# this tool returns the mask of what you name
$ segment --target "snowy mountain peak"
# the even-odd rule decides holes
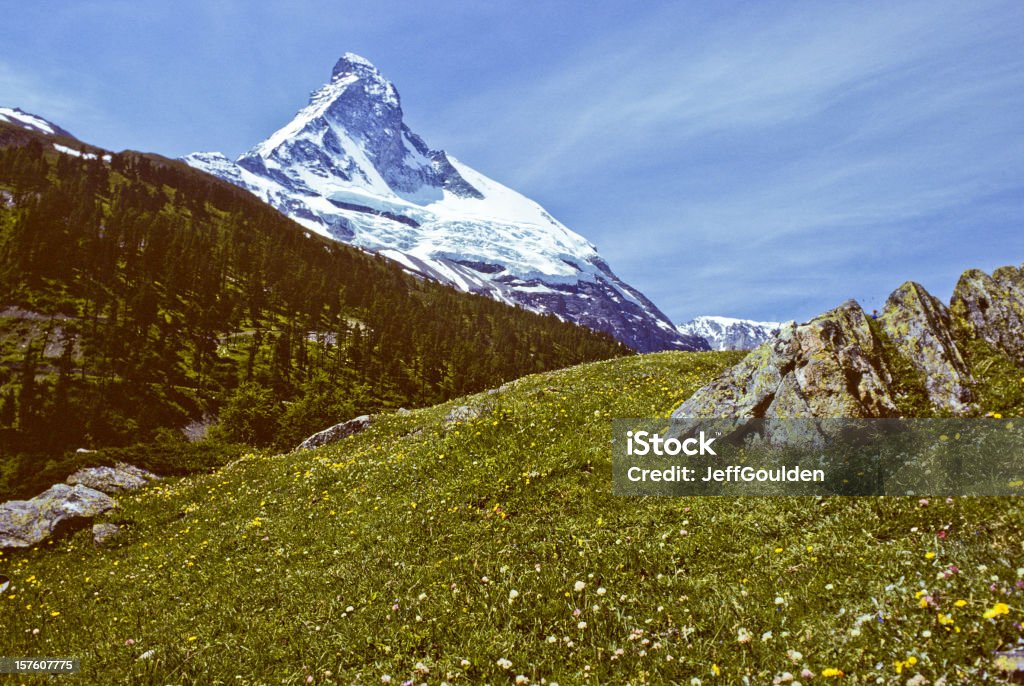
[[[783,324],[778,322],[765,322],[718,316],[699,316],[677,327],[680,332],[687,335],[697,336],[705,340],[713,350],[743,350],[756,348],[777,333]]]
[[[363,72],[370,73],[380,76],[379,70],[367,59],[355,53],[349,52],[345,52],[335,64],[332,74],[334,79],[344,75]]]
[[[184,159],[193,166],[250,190],[309,229],[396,260],[411,272],[536,311],[548,313],[610,333],[637,350],[707,349],[701,339],[680,334],[663,314],[639,292],[618,279],[589,242],[553,218],[540,205],[427,144],[405,124],[398,91],[367,59],[347,52],[336,63],[329,82],[316,91],[291,121],[233,162],[218,153],[194,153]]]
[[[72,134],[42,117],[24,111],[19,108],[0,107],[0,121],[10,123],[35,132],[69,137],[74,138]]]

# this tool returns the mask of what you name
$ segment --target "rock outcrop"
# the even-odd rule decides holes
[[[871,321],[856,302],[850,301],[802,325],[785,325],[778,335],[752,352],[745,359],[693,395],[671,414],[677,418],[900,417],[913,398],[920,397],[927,411],[942,415],[967,415],[977,410],[974,388],[978,384],[964,349],[965,340],[977,339],[1024,366],[1024,269],[1004,266],[989,276],[975,269],[963,273],[948,308],[919,284],[908,281],[891,294],[878,321]]]
[[[848,302],[802,325],[787,324],[774,339],[765,343],[710,384],[702,388],[673,412],[673,417],[684,418],[755,417],[851,417],[898,416],[898,409],[890,391],[893,379],[886,361],[882,344],[873,332],[866,315],[855,301]]]
[[[112,467],[108,466],[85,468],[77,471],[66,480],[67,484],[75,485],[80,484],[101,492],[109,494],[114,494],[142,487],[160,477],[150,472],[126,463],[118,463]]]
[[[60,528],[86,524],[94,517],[113,508],[116,504],[108,495],[83,485],[56,484],[46,491],[30,500],[12,501],[0,504],[0,548],[30,547],[53,535]]]
[[[971,411],[973,395],[971,388],[975,381],[956,343],[949,309],[917,283],[907,281],[889,296],[879,321],[884,332],[897,350],[920,374],[929,401],[936,409],[951,414],[961,414]]]
[[[967,270],[960,278],[954,290],[950,308],[968,337],[982,340],[994,349],[1005,353],[1019,364],[1024,364],[1024,268],[1008,266],[996,269],[991,276],[977,269]]]
[[[372,415],[363,415],[335,425],[312,435],[308,437],[297,446],[295,450],[302,450],[311,449],[337,442],[366,429],[372,424]]]

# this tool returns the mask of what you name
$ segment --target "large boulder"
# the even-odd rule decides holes
[[[340,441],[350,436],[358,433],[368,428],[372,422],[372,415],[364,415],[335,425],[310,436],[297,446],[296,450],[312,449]]]
[[[126,463],[118,463],[112,467],[108,466],[85,468],[77,471],[67,478],[66,483],[73,485],[80,484],[108,494],[114,494],[143,487],[151,481],[159,479],[158,475]]]
[[[106,494],[83,485],[56,484],[46,491],[30,500],[12,501],[0,504],[0,548],[30,547],[46,539],[60,528],[78,525],[86,525],[94,517],[115,507],[115,502]]]
[[[890,391],[893,380],[882,343],[872,330],[867,317],[857,303],[852,300],[802,325],[786,324],[775,338],[765,343],[713,382],[699,390],[672,413],[675,418],[767,417],[881,417],[898,416],[898,409]]]
[[[968,337],[982,340],[994,349],[1005,353],[1019,364],[1024,364],[1024,268],[1008,266],[996,269],[991,276],[974,268],[963,273],[954,290],[950,308],[953,315],[961,324]]]
[[[973,395],[971,388],[975,381],[955,341],[949,309],[917,283],[907,281],[890,295],[879,320],[882,329],[896,350],[919,374],[929,401],[938,410],[952,414],[963,414],[972,410]]]

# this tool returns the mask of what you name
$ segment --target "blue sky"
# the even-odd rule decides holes
[[[435,146],[542,203],[558,219],[594,242],[620,276],[641,289],[676,322],[707,313],[766,319],[806,319],[851,297],[879,309],[888,293],[906,279],[916,279],[945,300],[962,269],[1024,262],[1024,3],[980,0],[872,3],[826,2],[270,2],[195,0],[172,2],[87,1],[0,2],[0,103],[43,114],[89,142],[117,150],[134,148],[175,156],[198,150],[244,151],[290,119],[346,50],[364,55],[398,86],[409,125]]]

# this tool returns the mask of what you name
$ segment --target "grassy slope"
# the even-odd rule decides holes
[[[125,498],[112,520],[129,526],[117,547],[96,550],[85,533],[0,562],[14,584],[0,601],[0,655],[80,655],[84,671],[75,683],[305,683],[380,684],[382,675],[433,683],[512,683],[518,673],[538,683],[705,683],[769,683],[780,672],[811,669],[817,683],[839,668],[846,683],[901,683],[919,671],[932,680],[945,674],[951,683],[978,683],[993,650],[1020,635],[1023,513],[1017,500],[960,499],[923,506],[913,499],[629,499],[610,496],[609,417],[663,416],[739,355],[664,353],[603,362],[521,379],[502,393],[474,396],[467,402],[491,405],[485,416],[445,429],[443,419],[455,403],[380,419],[369,431],[333,447],[283,456],[243,458],[212,475],[186,478]],[[1009,611],[987,620],[982,614],[1001,601]]]

